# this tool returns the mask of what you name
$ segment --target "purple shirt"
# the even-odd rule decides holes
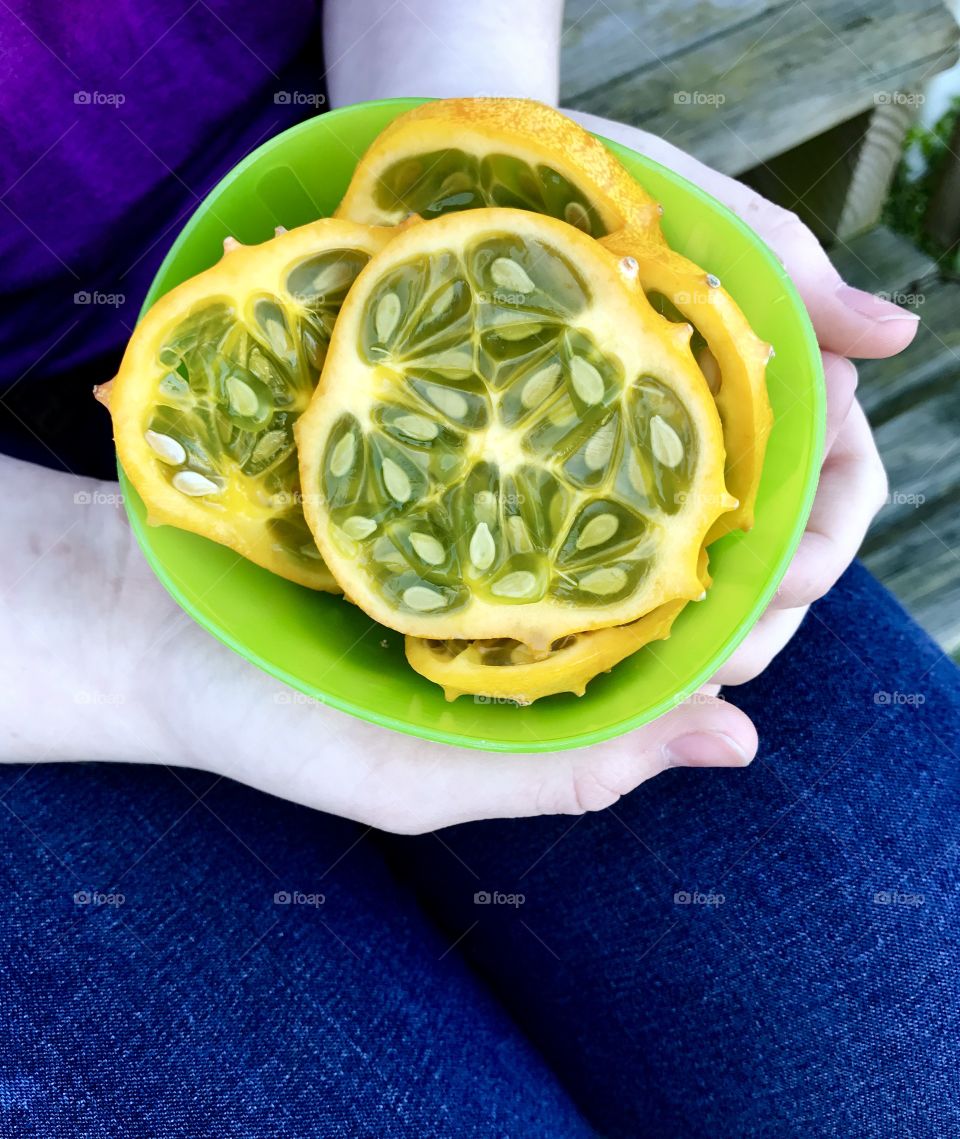
[[[315,112],[301,97],[285,102],[283,92],[324,93],[318,5],[309,0],[98,0],[55,6],[43,0],[8,0],[0,8],[0,396],[42,391],[45,378],[100,367],[106,380],[132,328],[149,283],[182,224],[212,185],[255,146]]]

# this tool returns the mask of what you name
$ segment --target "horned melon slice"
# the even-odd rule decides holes
[[[628,225],[653,240],[659,240],[660,207],[596,138],[556,109],[528,99],[480,97],[429,101],[398,117],[374,140],[357,167],[336,216],[375,225],[393,225],[412,213],[428,218],[476,207],[514,207],[557,217],[598,238]]]
[[[303,517],[293,426],[309,402],[322,367],[334,322],[348,290],[364,265],[396,232],[326,218],[249,247],[229,239],[217,265],[178,286],[153,305],[133,333],[116,377],[95,392],[111,413],[117,450],[123,468],[146,504],[150,523],[169,524],[205,536],[284,577],[314,589],[340,591],[325,565]]]
[[[696,561],[707,530],[734,503],[723,487],[723,441],[713,398],[689,351],[689,330],[654,313],[636,280],[636,267],[565,222],[519,210],[479,208],[407,227],[362,271],[341,310],[319,387],[296,429],[305,515],[323,556],[348,596],[377,621],[407,634],[434,639],[512,638],[543,649],[565,635],[629,622],[667,601],[701,594]]]
[[[413,211],[425,217],[485,205],[509,205],[563,218],[603,241],[610,249],[638,260],[640,283],[661,312],[694,325],[698,360],[714,392],[725,436],[727,488],[739,504],[716,521],[708,542],[736,529],[751,529],[772,414],[764,378],[771,347],[756,336],[734,300],[715,277],[667,246],[660,233],[654,201],[596,139],[558,111],[524,99],[454,99],[429,102],[399,117],[380,134],[361,161],[337,214],[390,225]]]
[[[409,636],[405,638],[406,658],[415,671],[442,687],[448,702],[466,695],[527,705],[545,696],[566,693],[583,696],[590,681],[654,641],[667,638],[686,601],[669,601],[630,624],[571,635],[554,643],[549,649],[537,651],[511,638],[483,641],[426,640]],[[705,594],[710,584],[706,549],[701,551],[697,569]]]

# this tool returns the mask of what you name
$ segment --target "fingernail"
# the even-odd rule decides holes
[[[886,299],[882,296],[870,293],[842,283],[836,290],[836,294],[843,304],[859,314],[879,323],[900,320],[915,322],[920,320],[919,314],[903,308]]]
[[[749,763],[750,759],[737,742],[729,735],[719,732],[696,732],[683,735],[664,744],[662,750],[665,759],[670,766],[692,766],[699,767],[722,766],[743,766]]]

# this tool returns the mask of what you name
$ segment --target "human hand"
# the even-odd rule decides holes
[[[909,345],[917,330],[917,316],[887,301],[845,284],[813,234],[794,214],[770,202],[746,186],[714,170],[661,139],[634,128],[582,112],[566,112],[590,130],[620,142],[674,170],[714,196],[751,226],[781,260],[805,303],[821,347],[826,385],[827,407],[824,461],[816,497],[802,540],[773,601],[749,635],[713,679],[723,685],[739,685],[759,675],[792,638],[811,603],[826,594],[855,557],[870,524],[888,495],[886,476],[866,417],[856,397],[857,370],[849,357],[876,358],[894,356]]]
[[[465,751],[389,733],[298,696],[234,656],[171,608],[163,620],[164,652],[175,661],[172,684],[150,698],[160,704],[157,750],[171,761],[200,766],[282,796],[388,830],[417,832],[478,818],[598,810],[670,765],[723,766],[747,763],[756,750],[756,733],[748,718],[733,705],[716,699],[719,683],[738,684],[760,673],[794,633],[810,601],[826,592],[852,558],[885,492],[885,479],[865,417],[854,399],[856,371],[845,355],[888,355],[900,350],[912,337],[916,322],[896,308],[844,286],[814,237],[795,218],[726,178],[677,153],[672,164],[741,213],[781,256],[811,311],[823,351],[828,393],[827,453],[816,503],[803,541],[773,605],[708,688],[655,722],[616,740],[579,751],[518,757]],[[141,671],[151,652],[142,652]],[[666,158],[657,139],[658,159]]]
[[[133,555],[126,571],[138,580],[126,588],[142,600],[150,592],[146,621],[117,615],[126,630],[130,674],[139,678],[137,695],[124,701],[127,709],[140,702],[150,710],[144,722],[160,726],[148,740],[151,761],[202,768],[279,796],[389,831],[419,833],[471,820],[557,813],[575,814],[605,808],[640,783],[671,766],[742,766],[754,756],[758,740],[750,718],[731,704],[716,698],[718,686],[711,686],[649,725],[622,737],[586,749],[549,754],[513,755],[474,751],[429,742],[376,727],[297,694],[230,651],[178,611],[139,557]],[[163,657],[162,684],[154,660]]]

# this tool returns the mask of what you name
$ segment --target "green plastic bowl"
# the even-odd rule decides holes
[[[728,536],[710,548],[713,585],[705,602],[686,606],[667,641],[654,643],[590,684],[584,697],[554,696],[527,707],[466,696],[447,704],[440,689],[405,664],[402,635],[376,624],[341,599],[291,584],[205,539],[168,526],[148,527],[143,502],[120,470],[126,508],[139,544],[163,585],[196,621],[241,655],[301,692],[365,720],[422,737],[463,746],[511,752],[539,752],[583,746],[610,738],[657,718],[708,680],[742,640],[770,602],[801,537],[817,485],[823,446],[825,399],[820,353],[805,308],[778,260],[748,227],[703,191],[663,167],[616,144],[606,143],[628,169],[664,207],[663,227],[670,244],[721,279],[759,334],[777,348],[767,374],[775,417],[752,532]],[[423,100],[399,98],[347,107],[311,119],[267,142],[238,165],[200,205],[168,253],[145,300],[144,313],[163,293],[218,261],[227,234],[249,244],[270,238],[277,224],[292,228],[334,211],[365,148],[390,121]]]

